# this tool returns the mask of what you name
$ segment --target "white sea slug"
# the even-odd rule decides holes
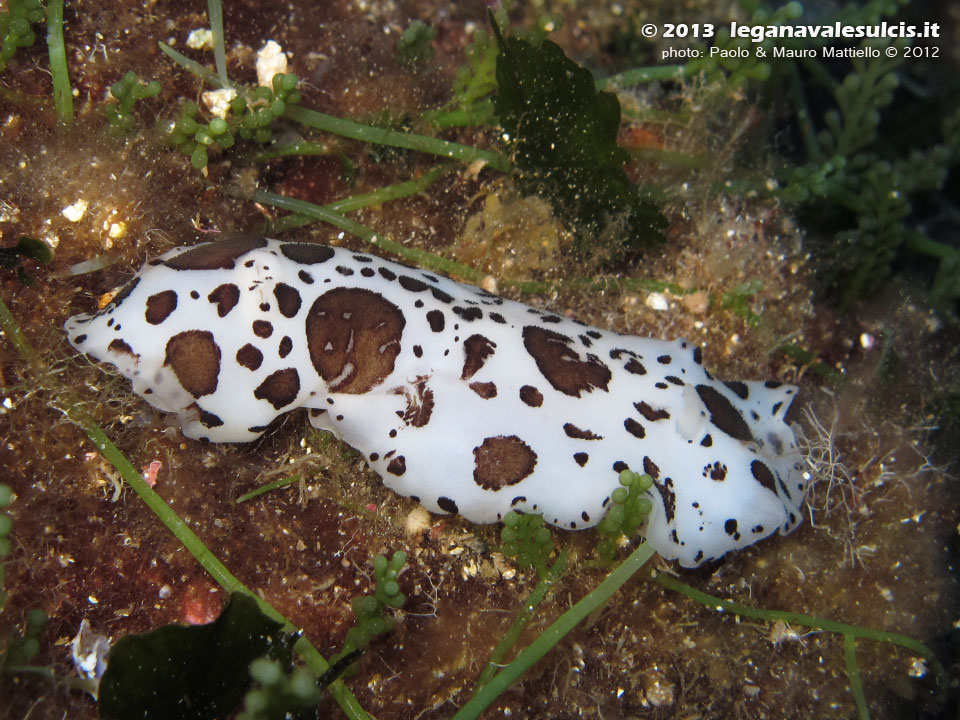
[[[369,255],[325,246],[246,237],[171,251],[151,261],[99,313],[70,317],[65,328],[75,348],[116,366],[151,405],[178,414],[185,435],[215,442],[244,442],[259,437],[275,417],[299,407],[309,408],[312,425],[332,432],[360,451],[389,487],[436,512],[458,513],[474,523],[497,522],[510,510],[542,514],[548,523],[575,530],[598,523],[625,466],[654,477],[646,538],[662,556],[689,568],[798,525],[805,484],[802,459],[793,433],[784,419],[797,388],[774,382],[718,382],[701,365],[701,349],[682,340],[668,341],[621,335],[491,295],[481,289]]]

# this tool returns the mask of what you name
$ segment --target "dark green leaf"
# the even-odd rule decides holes
[[[289,667],[291,661],[291,647],[296,638],[281,631],[281,625],[264,615],[253,598],[240,593],[233,593],[227,606],[215,622],[201,626],[168,625],[142,635],[128,635],[117,642],[108,656],[108,666],[100,683],[99,702],[100,718],[104,720],[211,720],[224,717],[236,708],[249,685],[248,667],[253,659],[266,655]]]
[[[520,189],[549,199],[556,213],[582,236],[586,233],[598,236],[613,222],[618,224],[615,235],[637,245],[659,240],[666,221],[654,204],[643,196],[637,187],[631,184],[623,168],[629,154],[615,143],[620,123],[620,106],[615,94],[596,91],[592,74],[566,57],[559,46],[545,39],[536,46],[515,37],[504,37],[491,13],[490,19],[499,49],[496,71],[498,91],[495,107],[498,118],[508,137]]]

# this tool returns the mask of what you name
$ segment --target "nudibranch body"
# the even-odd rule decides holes
[[[774,382],[718,382],[702,367],[700,349],[682,340],[666,341],[621,335],[514,302],[431,273],[345,249],[249,237],[173,250],[149,262],[99,313],[71,317],[66,324],[69,340],[78,350],[115,365],[151,405],[178,414],[185,435],[220,443],[256,440],[277,415],[306,406],[313,426],[328,430],[359,450],[388,486],[436,512],[457,513],[476,523],[498,522],[509,510],[543,514],[547,522],[573,530],[598,523],[625,466],[654,477],[649,493],[654,505],[644,536],[660,554],[689,568],[798,525],[805,483],[801,455],[785,417],[797,388]]]

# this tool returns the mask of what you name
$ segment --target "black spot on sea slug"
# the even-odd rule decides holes
[[[125,354],[134,358],[138,358],[140,357],[131,347],[128,343],[118,338],[112,340],[108,346],[108,350],[113,352]],[[83,341],[79,338],[86,336],[81,336],[74,340],[78,344]]]
[[[469,384],[469,388],[473,391],[480,397],[484,399],[491,399],[497,397],[497,388],[495,382],[474,382]]]
[[[766,464],[759,460],[755,460],[751,462],[750,470],[753,476],[762,486],[772,492],[776,492],[776,481],[773,473]]]
[[[449,304],[453,302],[453,297],[447,293],[435,287],[431,287],[430,290],[434,298],[446,304]]]
[[[452,311],[464,320],[469,322],[482,319],[483,315],[482,310],[478,307],[469,307],[465,308],[458,306],[453,306]]]
[[[535,361],[539,370],[554,388],[567,395],[580,398],[582,392],[591,392],[595,389],[608,390],[608,385],[612,376],[610,370],[595,355],[587,354],[586,359],[581,359],[579,354],[571,347],[573,339],[555,331],[534,326],[525,326],[522,332],[524,347]]]
[[[252,328],[255,335],[261,338],[269,338],[273,332],[273,326],[269,321],[259,320],[255,320],[252,325]]]
[[[465,354],[464,364],[462,369],[461,380],[467,380],[474,376],[483,366],[488,358],[495,353],[496,344],[492,341],[482,335],[474,334],[469,337],[465,340],[463,345]]]
[[[738,527],[738,523],[736,519],[727,519],[724,524],[724,530],[728,535],[732,536],[735,540],[739,539]]]
[[[520,399],[527,405],[533,407],[541,407],[543,402],[543,394],[536,388],[529,385],[525,385],[520,388],[519,393]]]
[[[278,301],[278,307],[280,311],[285,317],[290,318],[295,317],[301,307],[302,301],[299,291],[292,287],[284,283],[278,283],[273,291]]]
[[[216,392],[220,370],[221,352],[210,331],[190,330],[172,336],[166,345],[164,365],[170,366],[182,387],[196,398]]]
[[[210,428],[219,427],[224,424],[222,419],[215,414],[201,409],[200,416],[200,422],[206,427]]]
[[[634,403],[634,406],[641,415],[648,421],[653,422],[670,418],[670,415],[668,411],[664,409],[655,409],[644,401]]]
[[[168,267],[178,270],[194,270],[233,269],[238,258],[253,250],[265,247],[267,243],[263,237],[246,236],[227,240],[200,245],[163,262]]]
[[[432,332],[437,333],[442,332],[445,326],[445,318],[443,312],[439,310],[429,310],[426,315],[427,320]]]
[[[307,344],[312,364],[320,376],[328,382],[332,382],[331,391],[358,394],[366,392],[382,382],[393,370],[396,358],[400,351],[402,334],[406,322],[402,311],[378,293],[360,288],[334,288],[317,298],[307,314],[306,323]]]
[[[752,435],[746,422],[741,414],[725,396],[713,387],[705,385],[696,385],[696,391],[711,414],[710,421],[713,425],[731,437],[744,442],[752,441]]]
[[[650,475],[654,480],[658,479],[660,471],[658,466],[646,455],[643,460],[643,465],[644,473]]]
[[[263,355],[261,351],[253,345],[248,343],[239,349],[236,354],[236,359],[238,364],[252,371],[257,369],[261,366],[263,359]]]
[[[537,462],[537,454],[517,435],[487,437],[480,446],[474,448],[475,466],[473,476],[474,482],[485,490],[498,490],[504,487],[518,483],[533,472]]]
[[[636,437],[641,439],[645,437],[645,431],[642,425],[633,418],[627,418],[624,422],[624,427],[628,432]]]
[[[267,377],[254,391],[254,397],[266,400],[277,410],[290,404],[296,399],[300,389],[299,375],[293,367],[276,371]]]
[[[280,245],[280,251],[285,257],[300,264],[310,265],[323,263],[334,257],[335,252],[332,248],[322,245],[306,243],[285,243]]]
[[[724,381],[724,385],[740,398],[745,400],[748,398],[749,392],[748,386],[744,383],[740,381]]]
[[[153,295],[148,298],[146,303],[145,318],[148,323],[155,325],[161,324],[177,308],[177,295],[175,291],[171,290],[167,290]]]
[[[399,278],[399,284],[406,290],[413,292],[422,292],[428,289],[429,287],[426,283],[418,279],[405,275],[401,275]]]
[[[226,316],[239,302],[240,294],[239,288],[233,283],[226,283],[220,285],[207,296],[208,301],[217,305],[218,316],[222,318]]]
[[[566,423],[562,426],[564,431],[567,436],[573,439],[590,440],[603,440],[602,436],[596,434],[589,430],[584,430],[570,423]]]

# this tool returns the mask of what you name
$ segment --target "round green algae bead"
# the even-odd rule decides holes
[[[373,617],[363,623],[363,628],[365,633],[370,636],[383,634],[387,629],[386,623],[383,617]]]
[[[290,691],[295,697],[305,700],[313,697],[316,690],[316,678],[312,672],[304,666],[299,666],[292,673],[288,687]]]
[[[267,658],[257,658],[251,663],[249,668],[250,674],[255,680],[263,685],[272,686],[279,684],[283,677],[283,673],[279,663]]]
[[[366,617],[374,615],[378,612],[379,604],[375,597],[367,595],[355,598],[352,604],[354,612],[357,617]]]
[[[216,136],[221,135],[228,130],[228,123],[224,118],[216,117],[211,120],[208,127],[210,134]]]
[[[12,527],[12,520],[10,516],[4,513],[0,513],[0,537],[4,537],[10,534]]]
[[[25,659],[30,660],[38,654],[39,650],[39,641],[35,638],[29,637],[24,639],[21,645],[19,651]]]
[[[244,706],[246,711],[252,715],[258,716],[266,711],[270,704],[270,700],[268,694],[261,690],[252,690],[246,694],[244,701]]]
[[[180,118],[176,121],[175,130],[185,135],[192,135],[197,132],[200,126],[192,117],[184,113],[182,113]]]
[[[13,497],[13,489],[8,485],[4,484],[0,484],[0,507],[7,507],[12,503]]]
[[[611,506],[606,516],[612,526],[616,528],[619,528],[625,518],[626,512],[623,506],[619,504],[616,504]]]
[[[208,154],[205,146],[201,144],[197,144],[191,155],[191,165],[198,170],[206,166],[208,162]]]
[[[42,608],[35,608],[30,610],[27,616],[27,622],[28,628],[32,628],[39,632],[46,624],[48,620],[48,615]]]

